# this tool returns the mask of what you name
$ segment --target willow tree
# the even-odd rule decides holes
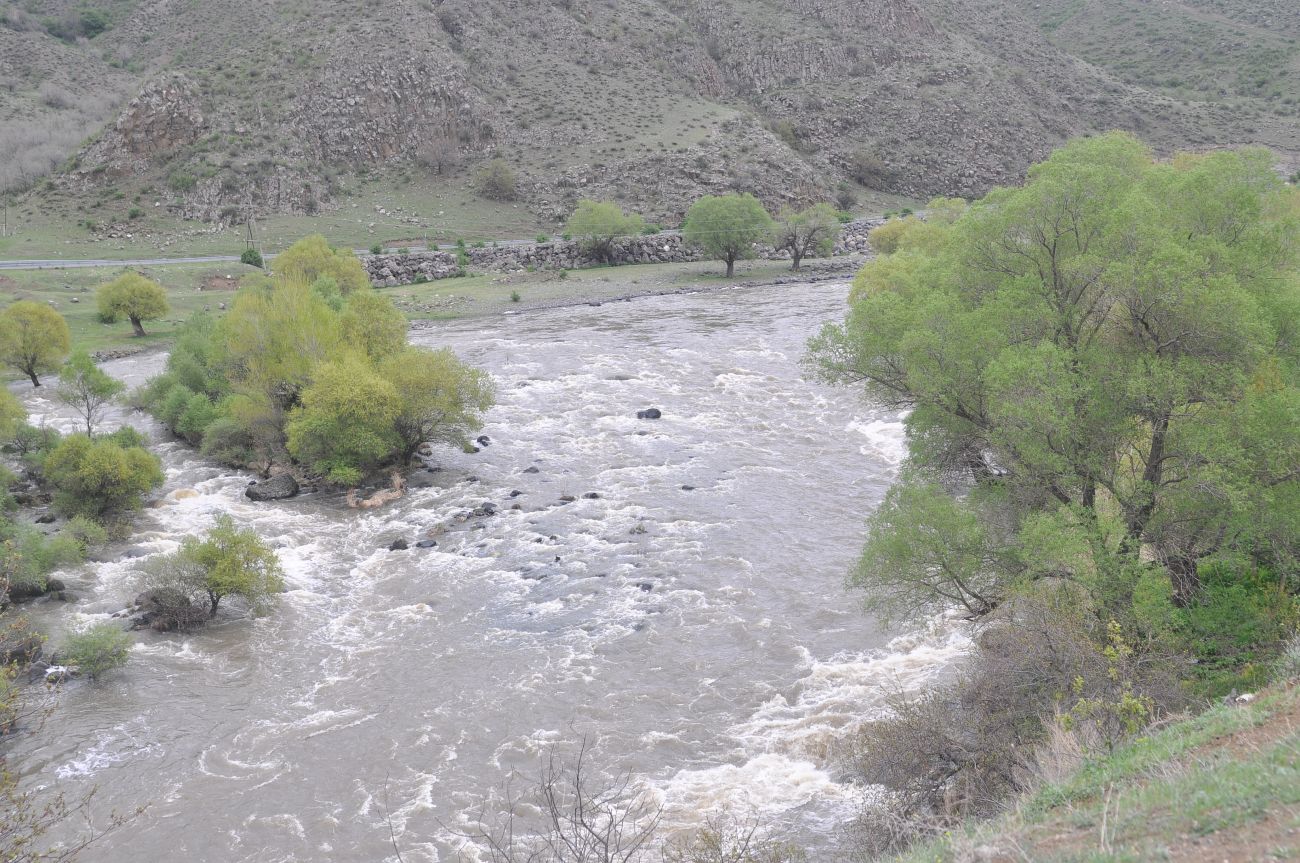
[[[879,405],[908,410],[909,471],[874,519],[857,579],[880,606],[922,608],[938,596],[983,615],[1023,582],[1046,578],[1075,581],[1099,595],[1115,589],[1106,572],[1158,572],[1182,603],[1196,592],[1200,568],[1213,561],[1249,559],[1293,578],[1300,545],[1300,388],[1300,203],[1262,151],[1223,152],[1158,162],[1137,139],[1117,133],[1073,142],[1030,171],[1024,187],[996,190],[944,225],[918,222],[891,253],[867,264],[855,280],[846,320],[826,328],[811,342],[811,365],[825,380],[858,386]],[[935,497],[956,490],[954,502],[940,505]],[[946,542],[953,533],[962,537],[958,554]]]
[[[696,201],[688,210],[681,231],[685,242],[699,248],[711,257],[725,262],[727,278],[733,276],[735,260],[754,258],[756,244],[770,241],[773,228],[773,220],[761,203],[752,195],[747,193],[721,196],[707,195]]]
[[[15,368],[29,378],[35,387],[41,386],[39,373],[58,369],[68,354],[70,346],[70,333],[65,319],[51,308],[30,300],[18,300],[0,312],[0,361]]]

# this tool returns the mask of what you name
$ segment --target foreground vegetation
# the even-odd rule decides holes
[[[811,365],[825,380],[861,387],[878,403],[907,409],[908,459],[901,478],[869,521],[869,538],[853,579],[873,611],[898,620],[959,608],[981,631],[976,647],[954,684],[896,703],[893,716],[867,726],[848,758],[858,780],[887,788],[892,811],[873,833],[882,851],[971,816],[990,815],[1031,784],[1040,748],[1056,731],[1077,735],[1085,747],[1112,749],[1160,717],[1230,691],[1256,688],[1300,620],[1300,283],[1300,196],[1279,179],[1267,154],[1251,151],[1180,157],[1162,164],[1130,136],[1114,134],[1072,143],[1032,170],[1024,188],[999,190],[966,208],[948,201],[924,221],[907,219],[882,236],[895,250],[866,265],[855,280],[848,317],[812,341]]]

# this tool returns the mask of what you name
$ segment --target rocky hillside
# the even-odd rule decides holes
[[[517,172],[517,201],[544,223],[566,216],[577,197],[615,197],[654,220],[670,223],[702,192],[753,191],[771,205],[850,197],[869,187],[916,199],[936,194],[972,195],[1017,178],[1028,164],[1068,136],[1116,127],[1134,130],[1162,149],[1259,142],[1295,155],[1300,104],[1272,92],[1293,80],[1285,75],[1219,92],[1211,85],[1218,46],[1227,35],[1242,41],[1271,28],[1265,59],[1295,71],[1294,6],[1280,0],[1182,0],[1153,8],[1142,0],[414,0],[0,0],[0,115],[11,152],[36,153],[0,176],[0,185],[29,189],[33,178],[54,169],[52,181],[39,190],[110,222],[140,196],[177,217],[231,223],[270,213],[310,214],[339,209],[359,183],[383,177],[433,190],[472,187],[477,166],[497,156]],[[1157,32],[1143,25],[1125,50],[1112,36],[1144,14],[1187,25]],[[1174,87],[1161,68],[1177,63],[1186,82]]]

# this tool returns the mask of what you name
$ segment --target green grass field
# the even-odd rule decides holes
[[[549,273],[487,274],[381,289],[411,320],[437,320],[497,314],[661,292],[723,286],[749,280],[763,281],[790,275],[789,264],[777,261],[738,262],[736,278],[727,279],[719,262],[635,265],[570,271],[563,280]],[[219,314],[221,304],[229,302],[238,279],[260,271],[241,264],[173,264],[135,269],[164,286],[172,309],[165,319],[146,323],[147,338],[134,338],[129,323],[102,324],[98,319],[94,290],[124,271],[118,267],[0,271],[0,306],[22,298],[52,304],[68,321],[75,349],[97,352],[163,347],[170,343],[177,327],[192,314],[205,309]]]

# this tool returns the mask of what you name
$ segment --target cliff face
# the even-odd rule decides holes
[[[1117,127],[1133,129],[1161,148],[1257,142],[1294,147],[1295,117],[1254,124],[1228,103],[1185,103],[1122,80],[1052,43],[1039,3],[996,0],[552,0],[406,0],[270,2],[247,0],[112,0],[113,27],[83,43],[78,57],[128,79],[140,94],[79,154],[78,164],[58,181],[77,191],[136,181],[180,216],[233,221],[255,213],[309,213],[337,208],[354,178],[394,177],[430,188],[469,186],[475,165],[495,155],[513,164],[519,176],[519,203],[546,219],[563,217],[579,197],[612,197],[656,220],[671,222],[701,192],[752,191],[773,208],[832,197],[839,186],[866,186],[915,197],[943,194],[973,195],[1020,177],[1026,166],[1069,136]],[[58,40],[33,30],[6,34],[28,45]],[[75,10],[73,0],[51,0]]]

